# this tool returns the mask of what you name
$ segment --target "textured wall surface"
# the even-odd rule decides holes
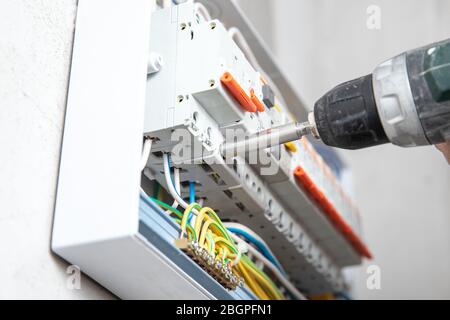
[[[51,231],[64,115],[65,109],[74,25],[77,4],[76,0],[40,0],[1,0],[0,6],[0,200],[0,298],[31,298],[76,299],[109,298],[111,295],[87,277],[81,276],[81,290],[69,290],[67,284],[68,276],[66,272],[67,264],[52,254],[50,250]]]

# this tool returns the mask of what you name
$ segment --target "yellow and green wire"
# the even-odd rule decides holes
[[[190,204],[183,213],[175,208],[155,198],[149,198],[163,208],[170,211],[175,216],[174,219],[180,226],[182,230],[182,236],[185,230],[190,241],[198,241],[201,237],[208,246],[209,252],[214,255],[220,255],[225,263],[230,263],[236,259],[239,250],[230,235],[227,229],[214,211],[209,208],[202,208],[199,204],[195,203]],[[249,259],[246,255],[242,255],[237,267],[243,274],[249,287],[262,299],[284,299],[283,295],[273,281]],[[198,210],[200,213],[197,217],[195,224],[195,228],[189,223],[189,217],[194,209]],[[203,219],[209,221],[202,226]]]
[[[161,207],[172,212],[176,217],[174,220],[175,221],[181,225],[183,216],[183,213],[169,205],[157,199],[150,197],[150,199],[156,203]],[[195,240],[197,239],[197,235],[193,227],[188,223],[187,225],[187,229],[190,239],[191,240]]]

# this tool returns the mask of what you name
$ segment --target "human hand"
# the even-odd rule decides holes
[[[436,146],[437,149],[441,151],[449,164],[450,166],[450,141],[448,141],[448,142],[437,145]]]

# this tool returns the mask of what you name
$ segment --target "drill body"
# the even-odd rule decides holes
[[[316,102],[313,114],[310,118],[314,133],[330,146],[346,149],[357,149],[374,146],[390,142],[403,147],[410,147],[442,143],[450,140],[450,39],[431,45],[406,52],[379,65],[372,74],[341,84],[330,91]]]

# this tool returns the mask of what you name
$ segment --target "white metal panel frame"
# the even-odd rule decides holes
[[[138,233],[139,217],[139,199],[140,177],[139,166],[142,144],[143,122],[146,88],[148,48],[150,37],[150,20],[154,0],[79,0],[69,89],[52,238],[52,250],[66,260],[79,266],[81,270],[120,297],[131,299],[164,298],[209,299],[215,298],[165,258],[158,249],[146,242]],[[154,278],[144,276],[157,272],[164,281],[156,282]]]

